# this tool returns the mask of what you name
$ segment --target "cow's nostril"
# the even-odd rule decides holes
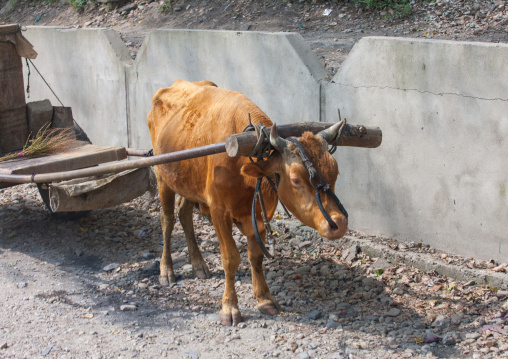
[[[342,237],[346,234],[348,230],[347,221],[344,216],[337,215],[332,216],[330,221],[323,218],[319,226],[318,225],[320,235],[330,240],[338,239]],[[332,222],[336,226],[332,226],[330,222]]]
[[[348,223],[347,219],[343,216],[333,216],[332,218],[333,222],[333,226],[330,224],[329,224],[331,229],[335,231],[344,231],[344,233],[347,232],[348,224]]]

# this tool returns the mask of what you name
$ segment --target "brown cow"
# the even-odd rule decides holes
[[[165,285],[176,282],[170,250],[170,239],[174,223],[175,192],[180,195],[177,210],[186,237],[194,273],[199,278],[207,278],[211,276],[197,245],[192,222],[192,212],[195,203],[211,217],[219,241],[226,282],[220,315],[221,322],[226,325],[236,324],[242,321],[234,285],[236,272],[240,262],[240,255],[232,235],[232,227],[234,223],[248,240],[248,255],[251,266],[253,290],[261,313],[272,315],[278,314],[280,307],[270,293],[264,277],[262,268],[263,254],[255,239],[251,219],[251,206],[257,177],[266,176],[273,178],[276,172],[280,174],[279,195],[281,200],[294,215],[305,224],[318,230],[321,236],[331,239],[341,238],[347,232],[347,220],[329,195],[321,195],[324,207],[338,228],[332,228],[318,208],[315,192],[309,181],[309,175],[296,151],[296,145],[281,138],[273,131],[271,141],[280,152],[275,152],[268,160],[253,164],[246,158],[231,158],[224,153],[156,166],[156,174],[162,207],[161,222],[164,239],[163,251],[160,266],[160,284]],[[240,133],[248,123],[249,113],[253,123],[261,123],[267,127],[273,125],[268,117],[254,104],[240,93],[219,88],[209,80],[194,83],[178,80],[171,87],[158,90],[153,99],[153,106],[148,116],[148,123],[155,155],[223,142],[229,134]],[[336,135],[339,126],[333,126],[328,132],[315,135],[309,132],[298,139],[305,149],[324,182],[334,188],[338,172],[337,163],[328,152],[325,138],[330,139]],[[263,194],[268,218],[272,219],[278,202],[277,196],[265,181],[261,190]],[[258,205],[258,225],[264,241],[265,231]]]

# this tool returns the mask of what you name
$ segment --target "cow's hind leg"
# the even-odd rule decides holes
[[[215,230],[219,241],[223,267],[224,268],[226,283],[222,303],[222,309],[219,314],[220,320],[223,325],[235,325],[241,322],[241,314],[238,308],[238,300],[235,288],[235,276],[240,263],[240,254],[232,235],[232,229],[233,221],[228,215],[221,211],[211,208],[211,215]]]
[[[206,279],[211,277],[208,267],[202,256],[201,252],[197,244],[192,220],[194,203],[180,196],[177,201],[177,206],[179,218],[184,231],[187,242],[190,260],[192,265],[194,274],[197,278]]]
[[[160,272],[159,281],[161,285],[166,286],[172,283],[176,283],[176,277],[174,273],[173,264],[171,254],[171,235],[173,230],[175,217],[174,211],[175,199],[175,194],[163,181],[159,176],[157,176],[158,186],[162,210],[160,216],[163,235],[163,251],[160,263]]]
[[[264,276],[262,264],[264,256],[252,232],[250,233],[243,233],[247,236],[248,242],[248,255],[251,266],[252,282],[254,295],[258,302],[257,308],[262,314],[271,315],[276,315],[280,312],[281,308],[277,301],[272,297]],[[262,224],[258,223],[261,237],[264,243],[265,234],[265,230],[260,228],[262,228]],[[251,229],[251,225],[244,227]]]

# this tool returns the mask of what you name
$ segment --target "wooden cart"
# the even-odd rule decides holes
[[[155,191],[155,181],[152,171],[148,166],[144,168],[132,169],[115,173],[97,176],[89,176],[63,181],[55,181],[44,183],[37,183],[38,189],[45,204],[51,212],[65,212],[84,211],[114,206],[131,200],[149,191]],[[84,143],[82,145],[64,153],[45,157],[31,159],[21,158],[0,163],[0,175],[17,176],[27,175],[34,178],[41,174],[66,173],[79,169],[99,167],[107,163],[113,163],[127,160],[128,152],[126,148],[118,147],[97,146]],[[19,184],[4,178],[0,183],[0,188],[5,188]]]

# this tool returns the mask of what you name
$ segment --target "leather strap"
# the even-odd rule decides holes
[[[261,238],[258,228],[257,224],[256,211],[256,205],[258,193],[261,193],[260,189],[263,178],[261,177],[257,179],[254,195],[251,214],[253,231],[254,231],[255,238],[259,246],[263,253],[267,258],[272,259],[273,257],[266,248]]]

